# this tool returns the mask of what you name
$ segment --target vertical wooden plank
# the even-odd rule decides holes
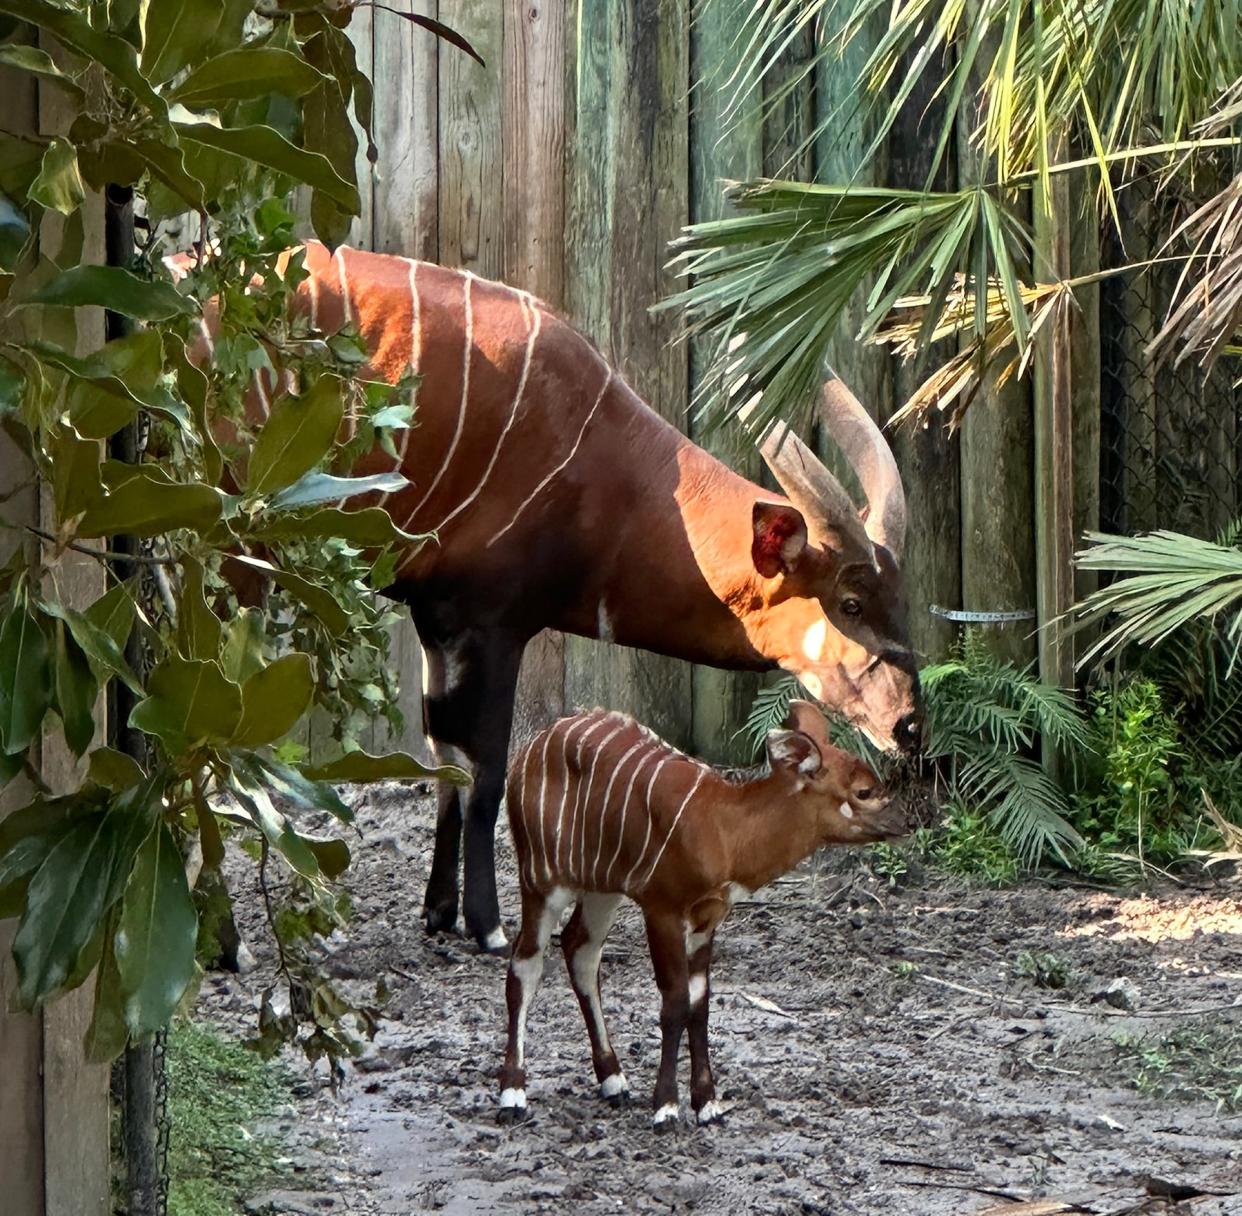
[[[565,262],[564,251],[565,198],[564,194],[566,0],[505,0],[503,18],[503,174],[495,186],[502,215],[502,277],[506,282],[528,290],[558,310],[564,303]],[[519,747],[564,712],[564,638],[553,631],[544,631],[528,644],[519,679],[512,747]]]
[[[1039,675],[1047,683],[1067,688],[1073,680],[1073,653],[1060,622],[1073,603],[1074,452],[1073,437],[1072,343],[1069,314],[1065,312],[1039,339],[1034,375],[1035,522]],[[1071,259],[1067,219],[1070,213],[1069,183],[1060,177],[1046,191],[1036,186],[1034,208],[1034,231],[1040,275],[1069,276]]]
[[[355,121],[354,125],[358,139],[358,148],[355,160],[355,170],[361,204],[360,214],[351,225],[348,243],[360,248],[372,248],[374,224],[374,177],[373,168],[367,156],[367,141],[365,133]],[[370,7],[356,7],[351,14],[347,34],[354,48],[357,65],[360,71],[370,78],[374,75],[373,29],[376,10]]]
[[[647,310],[674,285],[663,269],[666,243],[685,224],[688,214],[688,0],[580,0],[577,51],[573,68],[575,113],[567,194],[567,300],[569,315],[591,336],[637,391],[670,419],[683,424],[689,367],[685,346],[672,344],[677,321],[667,314],[652,316]],[[571,639],[567,641],[566,702],[626,708],[679,746],[690,744],[690,666],[653,655]]]
[[[439,256],[439,190],[438,117],[440,41],[432,33],[382,8],[376,8],[373,16],[375,111],[375,136],[380,156],[373,193],[373,240],[377,250],[436,262]],[[439,13],[438,0],[413,0],[412,12],[435,19]],[[463,54],[450,48],[445,55]]]
[[[929,611],[932,604],[953,608],[962,604],[962,565],[963,531],[961,504],[962,455],[958,437],[949,433],[935,416],[890,436],[906,494],[909,525],[903,571],[908,597],[912,642],[917,651],[932,657],[943,657],[956,638],[958,627]],[[943,98],[933,97],[938,82],[924,78],[913,91],[885,145],[884,185],[919,190],[926,185],[932,166],[932,154],[948,108]],[[900,408],[918,387],[922,375],[915,363],[895,359],[891,361],[892,409]],[[950,154],[932,186],[938,190],[951,190],[957,186],[956,166]],[[929,366],[948,358],[952,352],[948,343],[935,346],[929,355]],[[872,39],[878,41],[885,30],[872,31]]]
[[[993,376],[970,409],[961,429],[962,607],[977,611],[1031,610],[1035,607],[1035,547],[1033,510],[1036,474],[1030,380],[1024,379],[998,387]],[[1024,665],[1036,656],[1031,621],[988,627],[984,635],[998,656]],[[973,105],[965,105],[959,114],[957,131],[959,183],[963,186],[988,179],[989,173],[968,140],[977,119]]]
[[[1078,308],[1070,317],[1071,332],[1074,502],[1073,539],[1076,548],[1081,545],[1085,533],[1099,528],[1101,476],[1101,364],[1100,287],[1095,284],[1077,291]],[[1073,216],[1070,220],[1070,261],[1073,275],[1084,276],[1097,272],[1100,266],[1099,227],[1092,190],[1080,184],[1072,193]],[[1074,597],[1081,599],[1098,586],[1098,576],[1089,571],[1075,571]],[[1078,653],[1091,640],[1081,633],[1072,639]]]
[[[486,68],[464,54],[443,47],[439,59],[439,146],[440,168],[439,203],[440,262],[447,266],[468,268],[487,278],[502,277],[502,241],[501,66],[503,62],[503,25],[501,10],[494,0],[439,0],[440,19],[467,38],[486,62]]]
[[[736,53],[735,40],[745,21],[741,8],[714,0],[695,0],[691,12],[690,47],[692,86],[689,119],[690,217],[695,222],[719,217],[723,211],[722,181],[757,177],[763,167],[763,125],[759,98],[748,103],[742,113],[733,116],[726,135],[723,110],[729,98],[723,88]],[[692,673],[692,733],[695,752],[716,763],[743,763],[751,758],[740,753],[736,733],[744,722],[760,684],[759,676],[696,665]],[[763,465],[753,444],[738,427],[708,435],[691,421],[689,430],[699,444],[739,472],[757,481]],[[691,394],[700,382],[710,355],[710,344],[700,340],[690,346]]]

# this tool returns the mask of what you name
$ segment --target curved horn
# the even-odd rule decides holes
[[[868,562],[873,560],[872,546],[856,508],[841,484],[806,445],[780,420],[775,420],[758,445],[760,452],[787,497],[819,531],[837,533],[844,545],[856,547]]]
[[[879,427],[844,383],[833,374],[824,384],[822,395],[823,419],[829,435],[840,448],[854,469],[869,506],[865,527],[868,535],[873,541],[887,547],[899,562],[903,555],[906,528],[906,502],[900,476],[892,452]]]

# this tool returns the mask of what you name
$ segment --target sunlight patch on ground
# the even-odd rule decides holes
[[[1199,895],[1183,902],[1171,903],[1168,898],[1139,897],[1116,900],[1112,897],[1092,897],[1099,906],[1108,908],[1111,913],[1085,924],[1068,925],[1058,933],[1063,937],[1104,937],[1116,940],[1139,940],[1155,943],[1171,940],[1187,940],[1198,934],[1229,934],[1242,936],[1242,899]]]

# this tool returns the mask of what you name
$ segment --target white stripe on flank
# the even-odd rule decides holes
[[[659,751],[650,748],[635,767],[625,791],[621,806],[621,819],[617,829],[617,842],[605,876],[605,885],[607,889],[616,889],[611,886],[613,869],[620,855],[623,846],[625,826],[628,816],[629,805],[636,780],[648,758],[660,756]],[[654,770],[657,774],[666,757],[662,757]]]
[[[409,266],[408,278],[411,304],[411,321],[409,372],[417,376],[421,357],[421,304],[417,286],[417,272],[419,263],[413,259],[407,259]],[[397,449],[397,460],[395,471],[400,472],[404,465],[413,424],[413,417],[409,426],[402,430]],[[377,504],[380,508],[384,507],[393,491],[383,491]],[[413,406],[417,390],[412,391],[411,406]]]
[[[311,329],[315,331],[319,330],[318,318],[320,289],[317,277],[313,272],[308,272],[308,287],[310,298],[310,321]]]
[[[655,781],[666,764],[676,753],[669,752],[664,754],[648,782],[643,801],[646,814],[646,826],[643,844],[633,865],[621,885],[621,889],[628,892],[630,885],[635,873],[644,862],[651,841],[654,816],[651,804],[651,797]]]
[[[642,884],[642,890],[649,884],[688,804],[706,776],[707,768],[701,768],[680,806]]]
[[[588,829],[595,824],[598,836],[602,827],[602,807],[600,816],[593,813],[590,795],[598,760],[600,754],[624,727],[624,722],[615,727],[598,745],[592,757],[590,771],[581,802],[582,806],[582,818],[580,836],[579,858],[577,872],[584,886],[590,881],[585,868],[585,853]],[[606,715],[602,722],[606,723],[611,720],[612,715]]]
[[[607,376],[591,409],[584,420],[569,454],[542,480],[516,510],[511,520],[495,535],[487,543],[486,547],[490,547],[499,541],[514,525],[530,504],[544,489],[574,458],[583,440],[586,430],[600,405],[615,373],[610,367]]]
[[[261,407],[263,420],[266,421],[270,415],[270,399],[264,382],[262,369],[256,369],[254,373],[254,384],[258,401]]]
[[[462,378],[462,391],[456,431],[440,467],[426,492],[410,513],[406,527],[412,526],[414,518],[432,495],[450,464],[463,432],[468,404],[471,356],[473,347],[472,285],[475,277],[471,271],[464,271],[464,303],[465,335]]]
[[[545,806],[547,789],[548,767],[548,748],[559,724],[555,724],[546,732],[541,759],[541,786],[536,821],[539,832],[545,882],[551,882],[552,872],[548,860],[547,829]],[[534,834],[532,830],[531,835],[533,845]]]
[[[506,422],[500,434],[488,464],[476,488],[451,512],[441,522],[435,530],[439,531],[464,510],[479,496],[490,478],[506,438],[514,424],[520,407],[523,402],[535,344],[541,328],[542,311],[528,307],[529,293],[518,293],[523,312],[528,319],[528,333],[524,361],[515,396]]]
[[[568,879],[586,881],[581,869],[574,869],[575,837],[578,832],[580,819],[584,823],[589,813],[586,797],[589,793],[590,781],[583,783],[583,755],[588,740],[602,728],[608,725],[609,717],[603,712],[594,724],[580,736],[576,754],[577,758],[578,778],[576,784],[574,803],[571,811],[565,874]],[[591,755],[590,770],[592,778],[598,754],[598,748]]]
[[[590,719],[572,719],[564,734],[562,753],[564,772],[561,801],[556,823],[556,832],[553,847],[553,860],[556,875],[563,883],[566,873],[566,867],[562,866],[560,858],[560,846],[571,778],[569,768],[569,744],[570,736],[574,728],[582,726]]]
[[[337,250],[334,256],[337,265],[340,289],[343,307],[343,313],[342,328],[346,328],[353,324],[353,312],[345,268],[344,255],[347,247],[342,244]]]
[[[641,738],[625,752],[615,764],[601,804],[597,837],[597,848],[592,867],[592,882],[599,884],[599,864],[602,853],[602,847],[607,833],[606,824],[607,812],[612,789],[624,764],[634,752],[645,745],[647,741]]]

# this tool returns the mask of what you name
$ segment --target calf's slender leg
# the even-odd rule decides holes
[[[710,999],[710,968],[714,934],[709,932],[702,944],[690,943],[696,947],[690,955],[688,966],[688,988],[689,998],[688,1035],[691,1065],[691,1102],[700,1124],[715,1122],[722,1118],[723,1113],[717,1101],[709,1055],[708,1022]]]
[[[601,1096],[611,1104],[618,1105],[629,1099],[629,1086],[611,1043],[603,1013],[599,983],[599,971],[602,946],[620,905],[621,895],[588,893],[583,895],[561,936],[561,944],[572,986],[579,1002],[590,1039],[593,1065]]]
[[[678,1114],[677,1065],[681,1039],[686,1027],[689,1008],[688,970],[683,919],[676,914],[645,912],[646,926],[649,946],[661,1002],[660,1024],[662,1035],[661,1059],[653,1100],[653,1120],[657,1132],[669,1131],[676,1125]]]
[[[528,1013],[543,972],[545,952],[553,930],[569,896],[559,889],[546,894],[523,888],[522,896],[522,924],[512,952],[506,982],[506,999],[508,1015],[508,1033],[505,1059],[500,1076],[501,1091],[499,1116],[500,1122],[513,1122],[524,1117],[526,1110],[525,1042]]]

